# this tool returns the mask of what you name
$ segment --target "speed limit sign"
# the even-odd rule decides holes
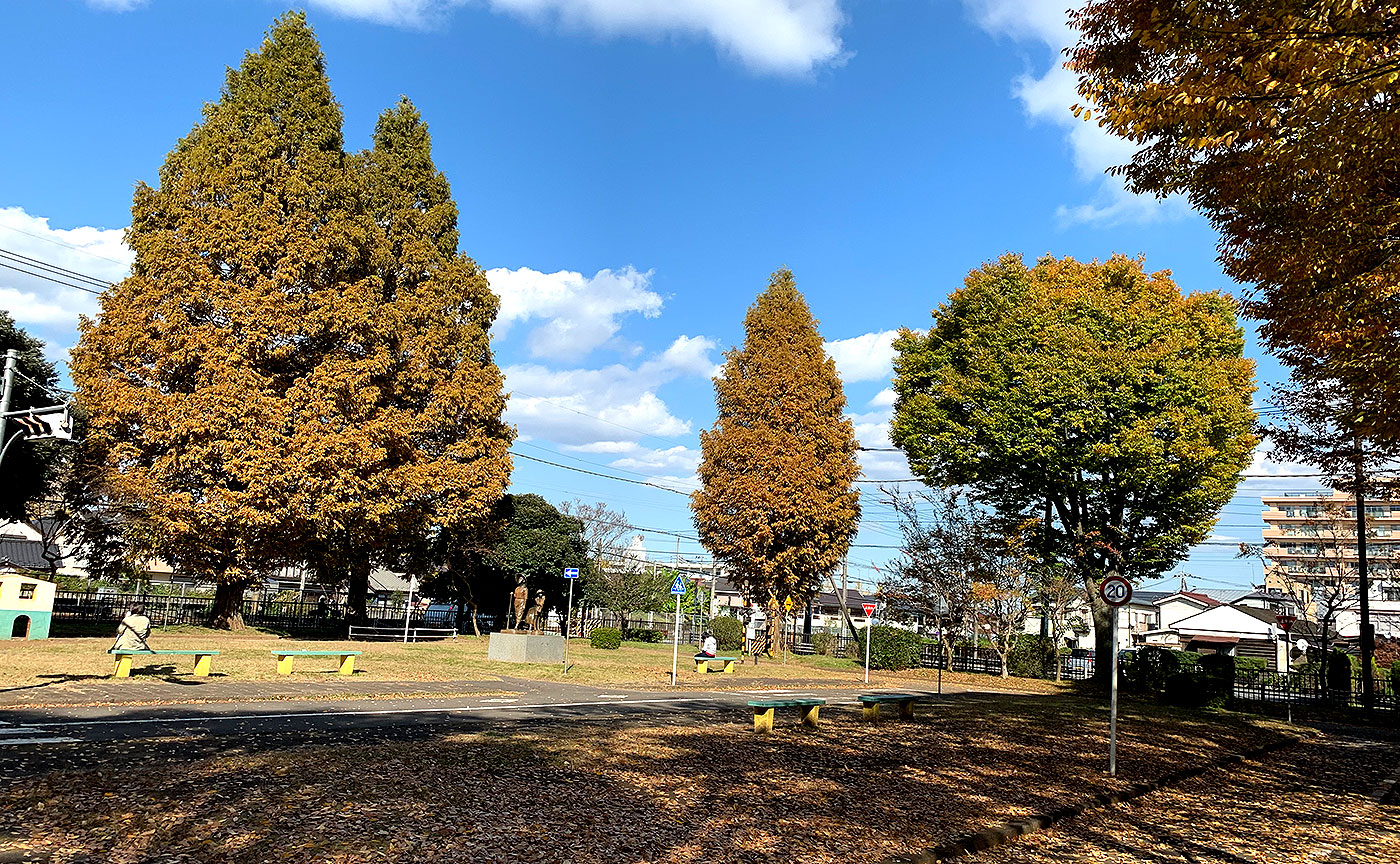
[[[1110,606],[1119,607],[1129,603],[1132,596],[1132,588],[1130,583],[1121,576],[1111,576],[1100,582],[1099,593],[1104,602]]]

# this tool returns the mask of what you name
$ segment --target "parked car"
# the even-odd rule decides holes
[[[1091,649],[1076,648],[1071,650],[1066,660],[1066,670],[1073,674],[1088,676],[1093,673],[1095,650]]]

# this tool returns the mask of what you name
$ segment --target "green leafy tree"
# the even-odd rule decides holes
[[[1230,499],[1257,439],[1252,431],[1253,366],[1242,356],[1243,337],[1229,296],[1198,292],[1184,298],[1167,273],[1145,274],[1139,261],[1117,256],[1101,264],[1045,257],[1028,269],[1018,255],[1009,255],[970,273],[963,286],[935,311],[933,325],[925,334],[903,329],[896,341],[896,409],[890,437],[906,454],[915,472],[931,485],[964,487],[1011,523],[1042,519],[1048,499],[1052,520],[1037,527],[1047,554],[1062,561],[1087,588],[1109,574],[1141,579],[1165,572],[1208,535],[1220,508]],[[1109,610],[1093,594],[1096,641],[1102,657],[1109,653]]]
[[[701,540],[744,594],[766,603],[772,645],[781,635],[780,602],[791,597],[795,608],[813,595],[820,581],[840,566],[858,526],[859,498],[852,485],[859,472],[853,424],[843,416],[845,398],[833,359],[826,357],[816,323],[789,270],[776,271],[745,317],[745,347],[728,352],[722,374],[714,379],[718,416],[714,429],[700,432],[702,460],[698,473],[704,487],[693,495],[691,505]]]
[[[0,441],[0,448],[10,444],[1,464],[5,481],[0,486],[0,520],[21,521],[36,514],[33,507],[49,494],[65,457],[64,444],[58,442],[14,440],[21,430],[11,421],[6,427],[5,441]],[[0,370],[4,365],[8,350],[17,350],[18,357],[9,410],[14,411],[60,404],[53,391],[58,379],[55,366],[43,356],[44,343],[19,327],[7,312],[0,310]]]

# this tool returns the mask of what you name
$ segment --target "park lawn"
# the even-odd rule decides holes
[[[292,676],[278,676],[270,651],[274,649],[363,651],[356,659],[354,681],[424,681],[489,680],[505,677],[609,686],[657,687],[669,685],[672,665],[672,645],[627,642],[617,650],[594,649],[583,639],[570,640],[568,677],[561,666],[549,664],[513,664],[488,661],[486,637],[460,637],[454,640],[418,643],[293,640],[254,630],[231,632],[186,626],[154,631],[149,644],[156,649],[216,649],[221,653],[213,659],[211,680],[242,681],[337,680],[334,658],[297,658]],[[12,687],[60,681],[89,681],[113,675],[113,658],[106,653],[113,640],[106,638],[57,638],[1,643],[0,686]],[[785,660],[763,658],[758,666],[744,664],[732,675],[696,673],[692,657],[695,647],[682,644],[677,665],[681,685],[732,689],[754,680],[829,681],[833,686],[859,683],[862,670],[855,661],[837,658],[790,655]],[[136,696],[144,682],[192,678],[193,657],[136,657],[131,679],[117,682]],[[873,673],[872,682],[895,686],[933,687],[934,677],[926,669],[897,674]],[[975,681],[986,686],[998,680],[987,676],[947,675],[949,681]],[[1045,682],[1018,682],[1013,679],[1006,686],[1035,689],[1055,689]]]
[[[156,742],[70,754],[60,763],[35,763],[0,795],[0,850],[50,853],[55,864],[84,861],[289,862],[568,862],[572,864],[883,861],[934,847],[986,827],[1233,753],[1245,752],[1296,733],[1270,722],[1224,713],[1190,715],[1147,706],[1127,705],[1120,727],[1119,777],[1105,776],[1107,717],[1102,705],[1073,697],[963,696],[941,698],[910,722],[861,723],[854,708],[827,708],[817,730],[802,729],[791,711],[772,736],[755,735],[742,708],[641,721],[621,719],[521,725],[503,721],[479,733],[369,731]],[[1228,771],[1213,772],[1208,796],[1213,804],[1242,795]]]

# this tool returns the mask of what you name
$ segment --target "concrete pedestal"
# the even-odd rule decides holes
[[[488,638],[488,660],[521,663],[547,663],[562,664],[565,645],[563,637],[558,635],[503,632],[492,632]]]

